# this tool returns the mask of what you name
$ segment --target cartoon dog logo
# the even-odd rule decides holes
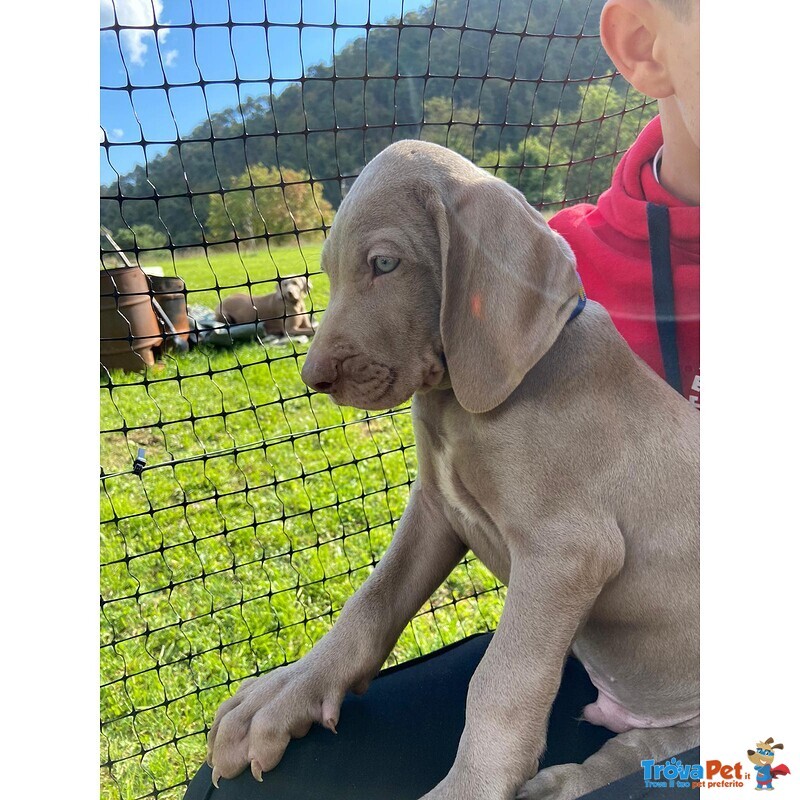
[[[774,739],[771,737],[762,742],[757,742],[757,750],[747,750],[748,758],[755,766],[757,785],[755,790],[774,790],[772,783],[774,778],[790,774],[789,768],[783,764],[773,767],[773,763],[776,749],[784,749],[783,743],[774,743]]]

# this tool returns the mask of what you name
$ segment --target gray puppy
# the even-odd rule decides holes
[[[516,797],[569,800],[638,769],[643,758],[663,759],[699,742],[699,414],[630,351],[602,307],[592,302],[571,322],[581,291],[571,250],[516,190],[448,150],[432,144],[404,141],[387,148],[366,166],[340,208],[321,258],[332,285],[329,307],[304,364],[303,381],[342,404],[381,410],[411,398],[420,472],[389,549],[367,581],[347,603],[331,631],[300,661],[243,684],[220,708],[208,739],[214,782],[250,767],[257,779],[279,761],[291,737],[303,736],[315,721],[335,730],[344,693],[365,691],[407,623],[470,548],[509,587],[501,621],[469,687],[465,726],[452,769],[424,800],[505,800]],[[582,765],[561,765],[537,772],[549,715],[569,650],[581,660],[598,691],[598,699],[583,710],[586,720],[619,733]]]
[[[217,320],[231,325],[261,321],[267,334],[313,335],[315,331],[307,311],[304,298],[308,295],[311,285],[305,276],[280,279],[277,289],[271,294],[259,296],[252,296],[242,293],[231,295],[223,299],[216,311]]]

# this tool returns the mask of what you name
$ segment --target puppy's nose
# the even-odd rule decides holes
[[[301,377],[305,384],[315,391],[323,393],[332,393],[338,376],[338,362],[333,358],[316,354],[312,347],[307,356],[301,372]]]

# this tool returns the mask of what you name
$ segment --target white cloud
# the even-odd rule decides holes
[[[114,128],[112,131],[112,135],[117,139],[122,139],[124,136],[124,132],[122,129],[118,128]]]
[[[101,0],[100,5],[100,27],[105,28],[114,24],[114,8],[112,0]]]
[[[179,54],[177,49],[172,49],[163,54],[163,59],[165,67],[171,67],[176,61]]]
[[[101,27],[107,27],[113,23],[115,10],[119,25],[125,27],[139,27],[152,26],[155,20],[162,24],[163,4],[162,0],[100,0],[101,8]]]
[[[144,57],[148,50],[148,46],[146,42],[147,35],[145,31],[140,31],[125,29],[120,32],[120,41],[123,46],[124,53],[133,64],[140,66],[144,65]]]
[[[152,39],[149,31],[136,29],[154,25],[156,21],[162,24],[163,4],[162,0],[101,0],[100,27],[108,27],[114,24],[115,14],[117,23],[125,29],[120,31],[120,40],[127,58],[135,65],[142,66],[148,50],[148,40]],[[159,40],[165,39],[169,30],[159,31]]]

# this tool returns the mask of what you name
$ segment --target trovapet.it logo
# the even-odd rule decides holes
[[[770,791],[775,789],[773,782],[776,778],[790,774],[789,768],[784,764],[774,765],[775,751],[784,749],[783,743],[775,743],[772,737],[756,744],[756,750],[747,750],[747,758],[754,766],[745,768],[739,761],[732,764],[715,759],[707,759],[702,763],[684,764],[675,756],[661,765],[650,759],[641,761],[645,788],[706,788],[710,789],[741,788],[748,783],[755,783],[755,789],[761,791]]]
[[[741,763],[730,765],[717,760],[708,760],[703,764],[683,764],[680,759],[672,758],[662,764],[658,764],[652,759],[641,761],[645,788],[660,788],[669,789],[673,788],[722,787],[744,787],[744,781],[749,775],[743,771]]]

